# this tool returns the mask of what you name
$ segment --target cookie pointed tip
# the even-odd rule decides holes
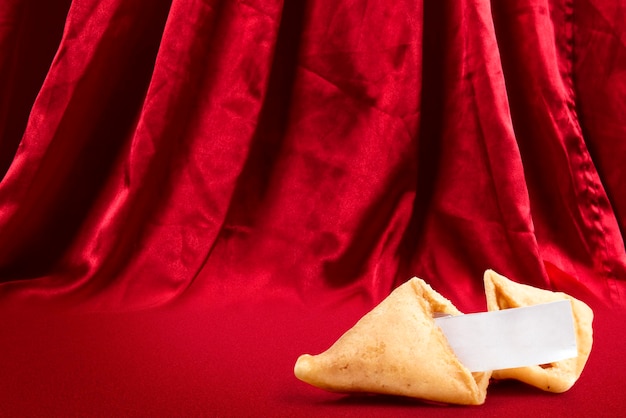
[[[294,370],[295,375],[298,379],[306,382],[312,368],[312,362],[313,356],[308,354],[304,354],[299,356],[295,363]]]

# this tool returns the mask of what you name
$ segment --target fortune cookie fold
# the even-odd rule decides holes
[[[574,322],[578,356],[574,358],[559,361],[548,364],[499,370],[493,372],[493,378],[498,379],[516,379],[546,391],[558,393],[567,391],[578,379],[585,365],[591,350],[593,339],[592,325],[593,315],[592,309],[583,302],[564,293],[545,290],[527,285],[516,283],[501,275],[491,270],[487,270],[484,275],[485,292],[489,311],[527,306],[567,299],[571,301],[572,311]]]
[[[398,395],[445,403],[478,405],[484,403],[491,372],[471,373],[458,359],[450,347],[444,335],[432,318],[435,313],[457,315],[462,314],[451,302],[433,290],[429,285],[419,278],[413,278],[397,288],[377,306],[364,316],[326,351],[317,355],[304,354],[297,359],[294,371],[297,378],[314,386],[334,392],[362,392]]]

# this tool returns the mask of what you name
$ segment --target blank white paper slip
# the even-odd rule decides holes
[[[544,364],[578,356],[575,332],[570,300],[563,300],[554,302],[518,308],[507,309],[496,311],[435,318],[435,322],[442,330],[453,350],[459,359],[470,371],[475,372]]]

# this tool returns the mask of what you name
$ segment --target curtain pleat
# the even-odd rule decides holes
[[[331,303],[357,297],[374,304],[411,276],[421,276],[465,311],[484,309],[482,272],[490,267],[520,282],[567,292],[590,303],[624,306],[626,267],[623,232],[626,219],[624,194],[626,56],[623,8],[599,0],[577,1],[554,0],[425,2],[406,0],[395,2],[310,0],[305,2],[208,0],[75,0],[34,7],[23,1],[6,1],[0,8],[0,170],[5,174],[0,185],[0,303],[26,305],[50,301],[88,309],[121,310],[143,308],[190,298],[195,301],[250,298],[277,295],[310,303]]]

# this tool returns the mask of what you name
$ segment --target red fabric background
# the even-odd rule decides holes
[[[619,2],[597,0],[449,1],[383,1],[85,0],[44,1],[4,0],[0,5],[0,335],[2,403],[8,415],[276,415],[343,416],[421,414],[513,414],[517,411],[621,412],[626,369],[617,359],[624,349],[622,325],[626,304],[626,196],[621,190],[626,181],[626,7]],[[495,384],[482,408],[447,408],[391,398],[337,397],[295,381],[291,369],[298,353],[320,351],[399,284],[416,274],[466,312],[485,310],[481,272],[490,267],[520,282],[570,293],[597,309],[594,353],[579,383],[569,393],[553,397],[513,383]]]

